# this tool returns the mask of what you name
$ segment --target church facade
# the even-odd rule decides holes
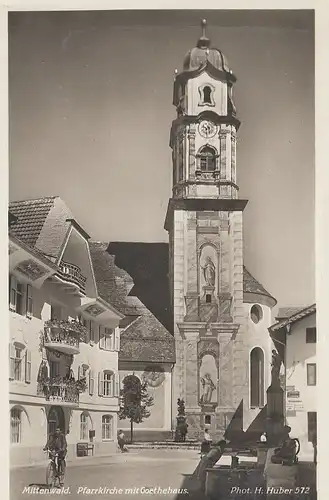
[[[236,142],[240,124],[233,99],[233,87],[236,79],[221,51],[210,46],[210,41],[205,34],[205,22],[203,22],[203,32],[195,47],[185,57],[182,72],[176,72],[174,84],[173,103],[177,111],[177,118],[172,122],[170,144],[172,149],[173,177],[172,197],[169,201],[165,225],[169,235],[169,265],[170,295],[176,351],[176,361],[173,373],[172,413],[174,427],[177,398],[184,398],[190,437],[199,437],[206,426],[210,428],[212,436],[222,436],[239,408],[243,419],[240,426],[246,430],[264,406],[266,390],[269,385],[272,343],[267,330],[271,323],[271,310],[277,301],[245,270],[243,259],[243,213],[248,201],[238,198]]]

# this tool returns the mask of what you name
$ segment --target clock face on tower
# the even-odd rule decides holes
[[[205,120],[204,120],[200,122],[199,127],[199,132],[202,137],[208,138],[212,137],[216,134],[217,128],[217,126],[213,123],[209,121]]]

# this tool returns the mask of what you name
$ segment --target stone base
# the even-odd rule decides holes
[[[296,484],[298,469],[298,465],[287,466],[279,464],[275,464],[271,463],[271,458],[274,452],[275,448],[270,448],[267,453],[266,463],[264,469],[264,474],[266,485],[267,499],[284,499],[288,500],[295,498],[294,491]]]
[[[204,407],[198,411],[190,411],[186,408],[186,414],[188,426],[188,436],[192,439],[203,439],[205,429],[207,428],[213,441],[222,439],[227,427],[227,418],[228,410],[219,410],[218,408],[214,411],[213,405],[208,407]],[[210,416],[210,425],[206,420],[206,416]]]

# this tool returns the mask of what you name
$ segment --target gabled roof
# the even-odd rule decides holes
[[[35,199],[18,201],[14,201],[9,204],[9,212],[16,217],[16,220],[10,228],[12,234],[24,243],[25,243],[31,247],[35,247],[43,227],[56,198],[56,196],[51,197],[47,197]]]
[[[279,322],[279,320],[286,319],[292,316],[300,311],[304,309],[304,307],[298,306],[292,306],[288,307],[285,307],[279,308],[276,318]]]
[[[290,316],[288,318],[284,318],[271,326],[269,330],[271,333],[293,324],[302,319],[306,317],[316,313],[316,304],[313,304],[313,305],[306,307],[303,308],[296,312],[296,311]]]
[[[172,336],[157,319],[153,314],[144,314],[131,323],[124,331],[121,335],[119,359],[121,361],[131,360],[149,362],[160,362],[175,363],[175,351],[174,340]]]
[[[26,200],[14,201],[9,204],[9,213],[17,218],[10,228],[10,233],[29,246],[41,252],[54,262],[58,262],[67,238],[68,233],[72,225],[85,239],[90,238],[87,234],[75,220],[72,213],[63,200],[58,196],[53,196]]]

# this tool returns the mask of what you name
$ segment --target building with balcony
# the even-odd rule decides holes
[[[119,322],[125,317],[104,298],[98,288],[91,259],[87,234],[79,225],[63,201],[58,196],[10,203],[9,211],[9,293],[10,327],[9,353],[10,363],[10,421],[11,465],[19,465],[36,463],[46,458],[42,450],[49,434],[58,426],[66,433],[69,459],[76,455],[78,442],[88,444],[89,452],[95,455],[104,455],[116,451],[117,419],[119,408],[119,386],[118,355],[120,348],[120,335]]]
[[[293,307],[279,309],[277,320],[269,329],[273,341],[284,362],[285,374],[285,414],[286,422],[292,429],[291,436],[300,439],[301,448],[299,456],[301,460],[312,461],[314,457],[314,441],[317,425],[317,413],[316,390],[317,381],[316,370],[316,344],[317,340],[316,325],[316,304],[306,307]]]

